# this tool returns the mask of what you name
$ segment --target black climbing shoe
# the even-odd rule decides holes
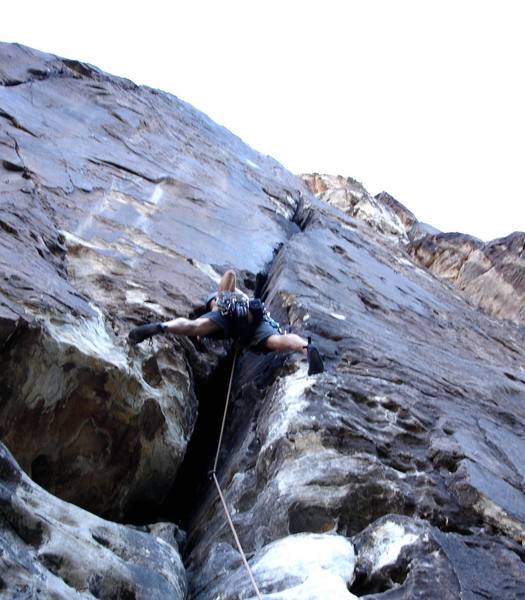
[[[317,374],[324,372],[324,364],[318,349],[311,341],[310,336],[308,339],[308,344],[306,347],[307,351],[308,371],[308,375],[312,375]]]
[[[162,323],[158,322],[153,322],[155,323],[146,324],[132,329],[129,333],[128,337],[129,341],[132,345],[136,345],[149,338],[164,331],[164,327]]]

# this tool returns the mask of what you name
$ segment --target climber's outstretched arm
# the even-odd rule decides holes
[[[307,340],[298,335],[291,333],[284,334],[277,334],[269,336],[264,342],[264,347],[269,350],[279,352],[294,351],[306,353],[307,344],[308,344]]]
[[[277,334],[271,335],[264,340],[263,344],[265,348],[272,351],[281,352],[292,351],[305,353],[308,360],[308,374],[311,375],[321,373],[325,370],[322,358],[316,345],[312,344],[310,338],[307,340],[296,334],[289,333],[287,334]]]

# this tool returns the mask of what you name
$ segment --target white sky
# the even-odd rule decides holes
[[[171,92],[208,114],[260,151],[273,156],[294,172],[319,172],[347,175],[362,181],[372,194],[386,189],[421,219],[445,231],[462,231],[487,240],[525,229],[524,159],[525,131],[525,4],[519,0],[195,0],[103,1],[20,0],[3,4],[0,16],[0,41],[17,41],[38,49],[95,64],[105,71]]]

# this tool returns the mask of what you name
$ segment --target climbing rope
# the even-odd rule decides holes
[[[242,547],[233,522],[217,477],[216,473],[225,425],[235,367],[239,350],[237,347],[235,350],[230,376],[220,433],[213,469],[210,473],[214,481],[228,522],[236,543],[238,549],[258,599],[263,600],[260,592]]]

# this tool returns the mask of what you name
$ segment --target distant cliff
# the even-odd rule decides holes
[[[208,474],[233,353],[230,344],[163,335],[135,348],[127,347],[126,334],[137,323],[200,314],[205,296],[226,268],[234,268],[244,291],[261,293],[273,316],[293,330],[316,339],[328,369],[320,376],[307,376],[304,358],[243,352],[237,365],[218,474],[260,590],[269,599],[399,598],[518,598],[525,595],[525,420],[524,233],[486,244],[463,235],[437,233],[386,193],[374,198],[355,180],[323,175],[297,177],[176,97],[108,75],[91,66],[14,45],[0,44],[0,437],[3,443],[0,454],[0,596],[8,598],[178,598],[234,600],[254,595]]]
[[[360,183],[353,179],[339,176],[309,174],[302,176],[309,188],[316,196],[356,218],[364,221],[375,230],[398,239],[410,256],[433,273],[460,289],[466,299],[474,305],[497,317],[512,320],[525,325],[525,232],[515,232],[506,237],[485,243],[469,235],[455,232],[443,233],[427,224],[419,222],[415,215],[385,191],[372,197]]]

